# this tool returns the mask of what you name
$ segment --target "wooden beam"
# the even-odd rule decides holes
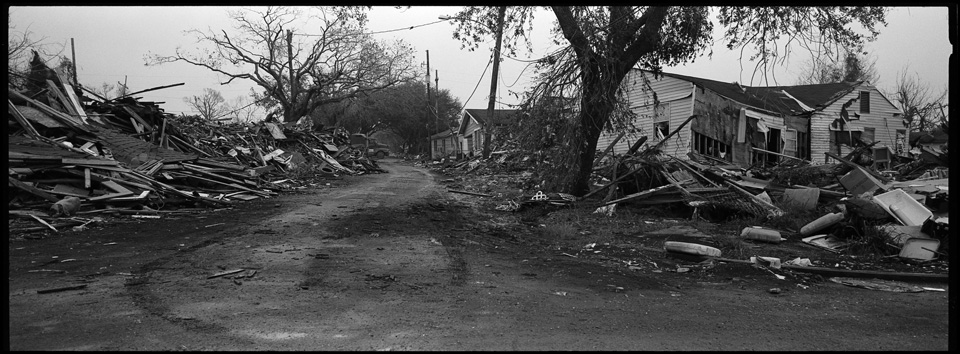
[[[16,107],[11,100],[8,99],[8,112],[13,115],[15,119],[24,129],[27,133],[28,136],[39,139],[40,135],[35,128],[22,114]]]
[[[669,188],[675,188],[676,186],[672,184],[668,184],[662,186],[636,193],[631,194],[621,198],[603,203],[596,207],[601,207],[617,203],[624,201],[638,198],[644,196],[648,196],[655,193],[665,190]]]
[[[59,199],[52,195],[46,192],[24,183],[20,181],[13,177],[9,177],[9,183],[15,187],[35,195],[47,200],[55,203],[59,201]]]
[[[155,130],[152,124],[151,124],[145,120],[134,111],[128,106],[124,105],[123,108],[131,117],[141,124],[146,128],[151,131]],[[142,129],[138,129],[138,132],[142,133]]]
[[[87,188],[91,188],[91,174],[92,172],[90,168],[84,168],[84,187]]]
[[[593,165],[595,165],[601,161],[606,154],[610,152],[619,141],[621,139],[625,136],[626,132],[621,132],[607,147],[604,151],[599,154],[595,159]]]
[[[809,163],[810,162],[799,158],[786,155],[783,154],[770,151],[761,149],[754,147],[750,147],[755,151],[757,151],[761,152],[775,155],[788,158],[799,161],[803,162],[807,162]]]
[[[76,95],[75,91],[71,85],[65,82],[64,81],[64,86],[66,90],[67,97],[69,98],[81,121],[85,124],[87,123],[87,117],[85,112],[83,109],[78,97]]]
[[[48,86],[48,90],[56,97],[59,102],[66,110],[68,114],[79,117],[79,114],[76,109],[70,101],[63,92],[56,85],[52,80],[48,79],[47,78],[46,82]]]

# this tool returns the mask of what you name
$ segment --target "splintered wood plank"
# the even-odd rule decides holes
[[[126,188],[113,181],[105,181],[101,182],[101,184],[106,187],[118,193],[122,193],[133,194],[133,192]]]
[[[90,168],[84,168],[84,184],[85,188],[91,188],[91,173],[92,173]]]
[[[64,82],[64,86],[66,90],[66,93],[69,99],[80,118],[85,125],[87,122],[87,116],[81,105],[78,97],[77,97],[72,85],[68,84],[69,83]]]
[[[29,136],[38,138],[41,136],[39,134],[29,121],[28,121],[10,100],[8,98],[8,112],[13,115],[16,121],[22,126]]]
[[[88,190],[64,184],[56,184],[53,190],[50,191],[50,193],[55,194],[73,196],[86,198],[91,194]]]
[[[117,166],[118,164],[116,160],[97,159],[89,158],[91,159],[81,158],[61,158],[61,163],[67,165],[82,165],[105,166]]]
[[[128,190],[126,193],[116,193],[108,194],[96,197],[90,198],[89,201],[92,202],[102,201],[109,200],[120,197],[125,197],[129,196],[133,194],[134,193]]]
[[[141,124],[142,124],[141,131],[144,127],[151,131],[155,130],[153,126],[146,121],[134,111],[129,107],[124,105],[123,108],[131,117]],[[142,131],[137,132],[142,134]]]
[[[67,113],[75,116],[79,116],[76,109],[70,101],[66,96],[52,80],[47,79],[46,81],[48,85],[49,92],[53,93],[54,96],[58,99],[60,104],[67,110]]]
[[[29,185],[22,182],[13,177],[9,177],[9,184],[15,187],[40,197],[44,199],[55,203],[59,201],[59,199],[53,195]]]

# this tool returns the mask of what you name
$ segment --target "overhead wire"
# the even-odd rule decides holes
[[[466,101],[465,100],[463,104],[459,110],[463,110],[475,93],[481,82],[487,70],[492,62],[493,59],[491,55],[491,59],[489,60],[487,65],[484,70],[473,91]]]

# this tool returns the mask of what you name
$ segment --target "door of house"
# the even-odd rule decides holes
[[[796,157],[797,155],[797,149],[798,143],[797,130],[787,128],[783,134],[783,147],[782,154],[789,156]]]
[[[772,152],[777,153],[781,153],[782,149],[781,130],[779,129],[769,128],[767,135],[766,150]],[[780,156],[772,154],[767,154],[766,161],[770,163],[776,163],[780,161]]]

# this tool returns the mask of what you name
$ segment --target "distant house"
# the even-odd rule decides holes
[[[494,118],[487,117],[487,109],[466,109],[463,113],[457,133],[459,136],[461,147],[461,151],[468,156],[473,156],[482,154],[484,134],[485,130],[497,126],[501,126],[514,119],[518,111],[511,109],[500,109],[494,110]]]
[[[787,86],[751,87],[676,74],[664,73],[658,77],[647,71],[635,70],[624,80],[629,106],[637,116],[634,125],[641,131],[626,136],[614,148],[614,152],[621,153],[642,136],[647,136],[649,145],[655,144],[675,130],[692,115],[698,115],[660,147],[668,155],[684,158],[692,151],[745,167],[760,163],[777,163],[789,158],[808,160],[813,163],[826,163],[825,151],[845,155],[861,142],[878,141],[877,147],[887,146],[897,154],[905,154],[908,132],[903,125],[900,111],[873,86],[866,82]],[[620,132],[606,130],[596,146],[601,149],[609,145]]]
[[[435,134],[429,137],[431,149],[431,159],[434,160],[449,156],[455,156],[459,154],[461,150],[460,149],[459,138],[456,131],[453,129]]]

